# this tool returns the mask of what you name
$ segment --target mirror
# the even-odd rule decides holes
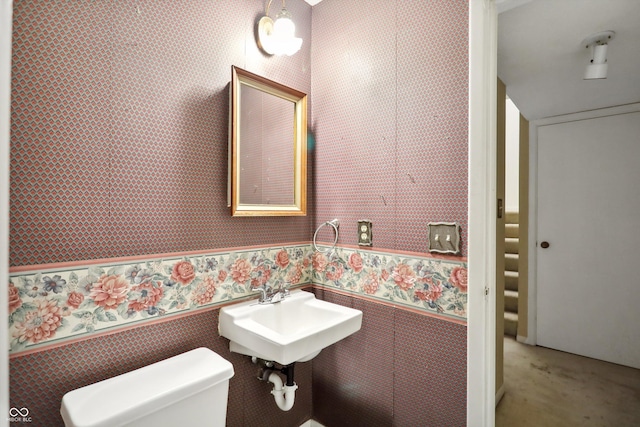
[[[307,95],[296,90],[233,66],[231,85],[229,168],[229,204],[232,216],[297,216],[306,215],[307,105]]]

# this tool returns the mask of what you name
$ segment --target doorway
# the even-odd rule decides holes
[[[497,91],[497,108],[496,193],[498,209],[496,220],[496,386],[496,405],[504,395],[504,359],[503,336],[511,336],[519,341],[527,342],[528,332],[528,261],[529,229],[528,225],[529,209],[529,123],[520,113],[515,105],[508,97],[505,85],[498,78]]]

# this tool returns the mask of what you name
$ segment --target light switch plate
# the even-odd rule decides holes
[[[428,223],[428,250],[433,253],[454,254],[460,254],[460,228],[458,224],[454,222],[435,222],[433,223]]]
[[[372,225],[371,221],[367,220],[358,220],[358,245],[363,246],[372,246]]]

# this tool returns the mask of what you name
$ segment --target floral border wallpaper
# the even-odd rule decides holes
[[[466,320],[467,300],[467,263],[463,261],[455,261],[424,257],[417,257],[406,255],[337,247],[327,254],[328,247],[324,247],[324,252],[313,252],[312,257],[312,282],[328,287],[350,292],[408,307],[432,312],[449,317]]]
[[[465,262],[338,247],[328,253],[314,252],[309,244],[291,246],[259,248],[171,258],[67,268],[53,268],[43,271],[11,273],[9,283],[9,341],[12,354],[65,340],[167,316],[213,306],[254,295],[252,288],[271,282],[273,287],[285,282],[291,287],[312,283],[466,321],[467,293],[467,271]]]
[[[285,282],[293,286],[310,283],[309,268],[311,249],[308,245],[274,248],[262,248],[168,259],[155,259],[108,266],[95,265],[87,267],[10,274],[9,289],[9,328],[10,354],[37,346],[134,323],[211,306],[253,295],[252,289],[269,281],[273,286]]]

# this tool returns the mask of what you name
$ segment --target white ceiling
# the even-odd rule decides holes
[[[526,118],[530,120],[636,102],[640,102],[640,0],[500,0],[499,6],[504,11],[499,15],[498,34],[498,75],[507,87],[507,93]],[[607,80],[582,80],[584,71],[591,58],[591,51],[580,44],[587,36],[605,30],[614,30],[617,36],[609,43],[607,54],[609,67]]]

